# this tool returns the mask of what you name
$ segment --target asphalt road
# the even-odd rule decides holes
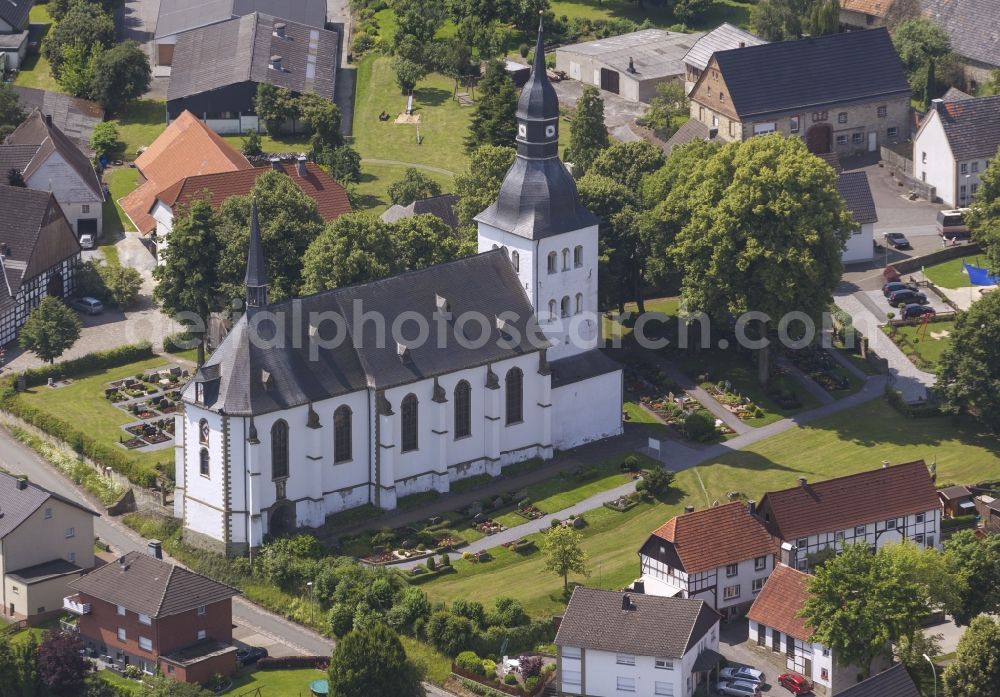
[[[256,632],[286,645],[297,653],[311,655],[327,655],[332,651],[333,642],[309,630],[288,621],[238,597],[233,603],[233,621],[238,625],[252,629]],[[71,481],[66,478],[32,451],[14,439],[4,428],[0,425],[0,466],[15,474],[25,474],[33,482],[54,492],[93,507]],[[114,553],[121,554],[130,551],[146,552],[146,542],[133,531],[115,520],[102,516],[95,521],[95,534],[110,545]]]

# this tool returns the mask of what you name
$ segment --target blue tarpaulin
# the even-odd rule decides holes
[[[996,276],[991,276],[986,269],[974,266],[964,263],[963,265],[969,277],[971,284],[979,286],[986,286],[997,285],[1000,280]]]

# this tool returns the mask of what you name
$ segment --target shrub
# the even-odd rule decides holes
[[[329,664],[330,657],[326,656],[297,656],[270,657],[270,656],[260,658],[256,666],[261,670],[286,670],[308,668],[314,668],[318,670],[326,670]]]
[[[637,490],[642,491],[647,491],[654,496],[659,497],[665,496],[669,491],[675,476],[673,472],[659,467],[654,468],[643,472],[643,479],[640,483],[645,485],[640,488],[637,484]]]
[[[537,677],[541,674],[541,670],[544,662],[541,656],[533,655],[520,658],[520,672],[523,678]]]
[[[693,412],[685,418],[684,425],[685,433],[689,439],[702,442],[709,440],[716,434],[714,419],[710,416],[702,412]]]
[[[181,332],[163,337],[163,352],[175,354],[198,346],[198,339],[192,335],[186,332]]]
[[[639,461],[637,457],[633,455],[629,455],[624,459],[623,464],[624,469],[630,472],[635,472],[639,470]]]
[[[425,629],[427,637],[432,644],[447,655],[455,655],[465,650],[470,646],[474,633],[473,625],[467,618],[454,615],[446,610],[441,610],[431,615]]]
[[[505,685],[516,685],[518,681],[516,676],[513,672],[509,672],[505,674],[503,681]]]
[[[495,677],[496,673],[496,662],[488,658],[484,658],[482,661],[484,672],[487,677]]]
[[[540,680],[540,676],[535,675],[525,679],[524,684],[525,689],[530,692],[534,690],[537,686]]]
[[[426,568],[431,571],[435,570],[436,566],[435,558],[432,556],[427,558],[426,563]]]
[[[482,660],[472,651],[463,651],[455,658],[455,664],[464,671],[480,675],[485,675],[486,673]]]
[[[561,523],[560,519],[554,518],[551,520],[550,527],[553,528],[558,528]]]
[[[441,566],[446,567],[450,567],[451,563],[450,556],[447,554],[442,554],[440,560]]]

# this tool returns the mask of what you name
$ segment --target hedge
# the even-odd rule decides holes
[[[551,643],[555,636],[551,621],[539,619],[533,619],[529,624],[516,627],[492,627],[476,632],[467,648],[481,655],[492,655],[502,643],[507,639],[507,656],[531,651],[539,644]]]
[[[943,518],[941,522],[941,530],[952,530],[961,528],[972,527],[976,526],[977,514],[969,514],[967,515],[957,516],[950,518]]]
[[[440,576],[452,573],[455,573],[455,569],[450,566],[442,566],[432,571],[428,571],[414,575],[408,573],[404,576],[410,585],[420,585]]]
[[[297,656],[272,657],[268,656],[260,658],[256,665],[261,670],[284,670],[308,668],[314,668],[318,670],[327,670],[329,665],[330,656]]]
[[[25,377],[27,387],[32,387],[46,384],[49,378],[73,377],[86,373],[118,367],[150,358],[155,356],[150,342],[140,342],[105,351],[92,353],[79,358],[56,364],[26,370],[21,373]]]

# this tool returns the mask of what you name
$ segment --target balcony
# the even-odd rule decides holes
[[[79,615],[85,615],[90,614],[92,608],[90,603],[83,602],[79,595],[64,597],[63,604],[63,609],[72,613]]]

